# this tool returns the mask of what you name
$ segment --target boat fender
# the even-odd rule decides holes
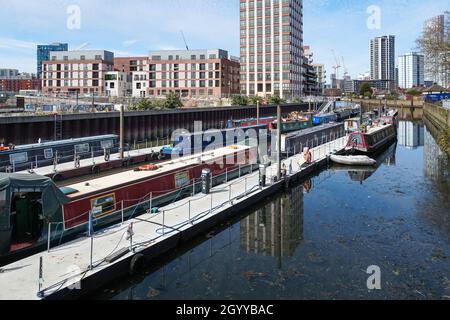
[[[133,256],[130,262],[129,269],[129,274],[131,275],[133,275],[137,272],[142,269],[142,268],[145,264],[145,259],[144,255],[139,253]]]
[[[160,154],[157,152],[156,152],[152,154],[152,160],[158,160]]]
[[[95,174],[99,174],[100,172],[101,171],[99,166],[95,165],[94,165],[91,170],[92,170],[92,173]]]
[[[57,173],[53,175],[52,180],[52,181],[57,182],[62,180],[62,175],[59,173]]]
[[[122,167],[128,167],[130,164],[130,159],[124,159],[122,162]]]
[[[105,162],[106,162],[110,161],[110,154],[108,153],[106,153],[104,157]]]
[[[80,157],[78,157],[80,156],[76,157],[75,161],[75,165],[74,165],[76,169],[80,168],[81,164],[80,161]]]

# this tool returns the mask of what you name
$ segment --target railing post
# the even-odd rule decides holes
[[[163,210],[163,236],[165,236],[165,210]]]
[[[189,203],[189,221],[192,225],[193,224],[191,220],[191,201],[190,199],[188,205]]]
[[[49,222],[48,227],[48,243],[47,250],[48,254],[50,252],[50,248],[51,244],[50,245],[51,239],[51,222]]]
[[[225,181],[226,179],[225,183],[228,183],[228,168],[226,168],[225,175]]]
[[[38,288],[38,297],[43,297],[42,289],[43,281],[44,283],[43,274],[43,257],[40,257],[39,264],[39,271]]]
[[[210,194],[211,196],[210,211],[211,214],[213,210],[213,193]]]
[[[121,215],[122,227],[124,223],[124,200],[122,200],[121,203]]]
[[[248,179],[246,176],[245,181],[245,195],[246,197],[248,193],[247,188],[248,190]]]
[[[239,163],[239,178],[241,178],[241,166]]]
[[[196,192],[195,187],[195,179],[194,177],[193,184],[193,191],[192,196],[195,196]]]
[[[229,201],[231,204],[231,199],[232,185],[229,185]]]
[[[152,204],[153,198],[153,194],[151,191],[149,198],[149,212],[151,215],[152,211]]]

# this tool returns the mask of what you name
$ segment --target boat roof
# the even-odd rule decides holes
[[[32,144],[22,145],[15,146],[14,150],[10,150],[13,151],[26,150],[30,149],[41,148],[49,148],[58,146],[66,144],[70,144],[90,142],[92,141],[112,139],[118,138],[118,136],[116,135],[99,135],[101,136],[96,136],[80,138],[62,140],[58,141],[47,141],[45,142]]]
[[[371,135],[378,132],[379,131],[381,131],[393,125],[391,124],[377,124],[379,125],[369,126],[367,132],[366,132],[363,134],[370,135]],[[356,134],[362,132],[355,132]]]
[[[336,127],[343,126],[343,123],[342,123],[330,122],[332,123],[328,123],[313,127],[285,134],[281,134],[286,138],[290,138],[298,136],[300,136],[313,133],[322,131],[322,130]]]
[[[76,198],[85,195],[109,189],[126,182],[130,184],[134,182],[171,172],[175,170],[181,169],[199,164],[199,157],[202,162],[208,162],[228,156],[238,152],[250,149],[250,147],[243,145],[233,145],[211,151],[179,158],[179,159],[158,163],[159,169],[152,171],[137,171],[131,170],[99,178],[70,185],[65,187],[65,190],[72,190],[66,195],[70,198]]]

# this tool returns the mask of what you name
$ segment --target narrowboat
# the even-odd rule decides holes
[[[101,227],[121,220],[122,212],[126,216],[135,216],[168,203],[179,200],[192,193],[192,190],[202,186],[198,182],[203,169],[209,169],[217,182],[221,182],[217,176],[227,173],[229,181],[239,176],[238,167],[249,164],[252,148],[239,145],[234,145],[212,151],[163,162],[153,165],[142,166],[141,170],[132,170],[58,188],[50,178],[29,174],[10,174],[0,173],[0,262],[15,254],[22,255],[46,244],[48,236],[48,225],[52,226],[51,233],[52,238],[71,238],[85,232],[90,213],[94,216],[96,226]]]
[[[305,116],[305,118],[297,120],[290,120],[282,122],[282,126],[281,133],[283,134],[302,130],[310,128],[313,126],[312,119],[311,117],[307,118]],[[269,125],[269,129],[273,130],[277,130],[278,126],[276,120]]]
[[[370,127],[366,130],[354,132],[350,134],[346,148],[346,152],[350,153],[368,155],[372,155],[376,154],[381,151],[387,146],[393,142],[397,139],[397,134],[394,125],[390,124],[380,124],[376,126]]]
[[[82,159],[104,155],[106,149],[110,153],[114,153],[118,152],[119,146],[119,135],[103,135],[90,137],[55,141],[49,141],[32,144],[16,146],[11,145],[0,148],[0,172],[15,172],[27,170],[33,167],[40,167],[53,165],[56,158],[58,163],[64,163],[74,161],[74,156],[77,155]]]
[[[227,128],[234,128],[247,127],[256,126],[258,123],[258,119],[256,118],[247,118],[249,119],[233,120],[229,120],[227,126]],[[274,121],[276,121],[276,117],[264,117],[259,119],[259,123],[261,125],[267,125],[273,122]]]
[[[313,116],[313,125],[317,125],[326,124],[332,122],[336,122],[338,118],[336,114],[334,113],[329,113],[327,114],[317,115]]]

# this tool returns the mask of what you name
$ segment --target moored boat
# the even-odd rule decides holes
[[[332,161],[338,164],[353,166],[372,166],[377,164],[377,161],[367,156],[349,156],[331,155],[330,158]]]
[[[381,151],[387,146],[391,143],[395,141],[397,137],[396,131],[394,125],[390,124],[379,124],[374,126],[370,126],[365,130],[355,132],[350,134],[347,145],[345,150],[354,154],[356,153],[367,155],[376,154]]]
[[[137,170],[131,170],[59,188],[54,183],[50,178],[27,174],[0,174],[0,262],[16,254],[23,256],[39,247],[45,246],[49,237],[48,230],[51,230],[51,238],[72,237],[85,232],[91,213],[94,217],[96,226],[101,227],[121,220],[122,216],[135,216],[168,203],[179,200],[201,186],[198,182],[204,169],[210,169],[213,179],[226,173],[228,181],[240,176],[241,166],[248,166],[252,148],[240,144],[201,153],[151,165],[142,166]]]

